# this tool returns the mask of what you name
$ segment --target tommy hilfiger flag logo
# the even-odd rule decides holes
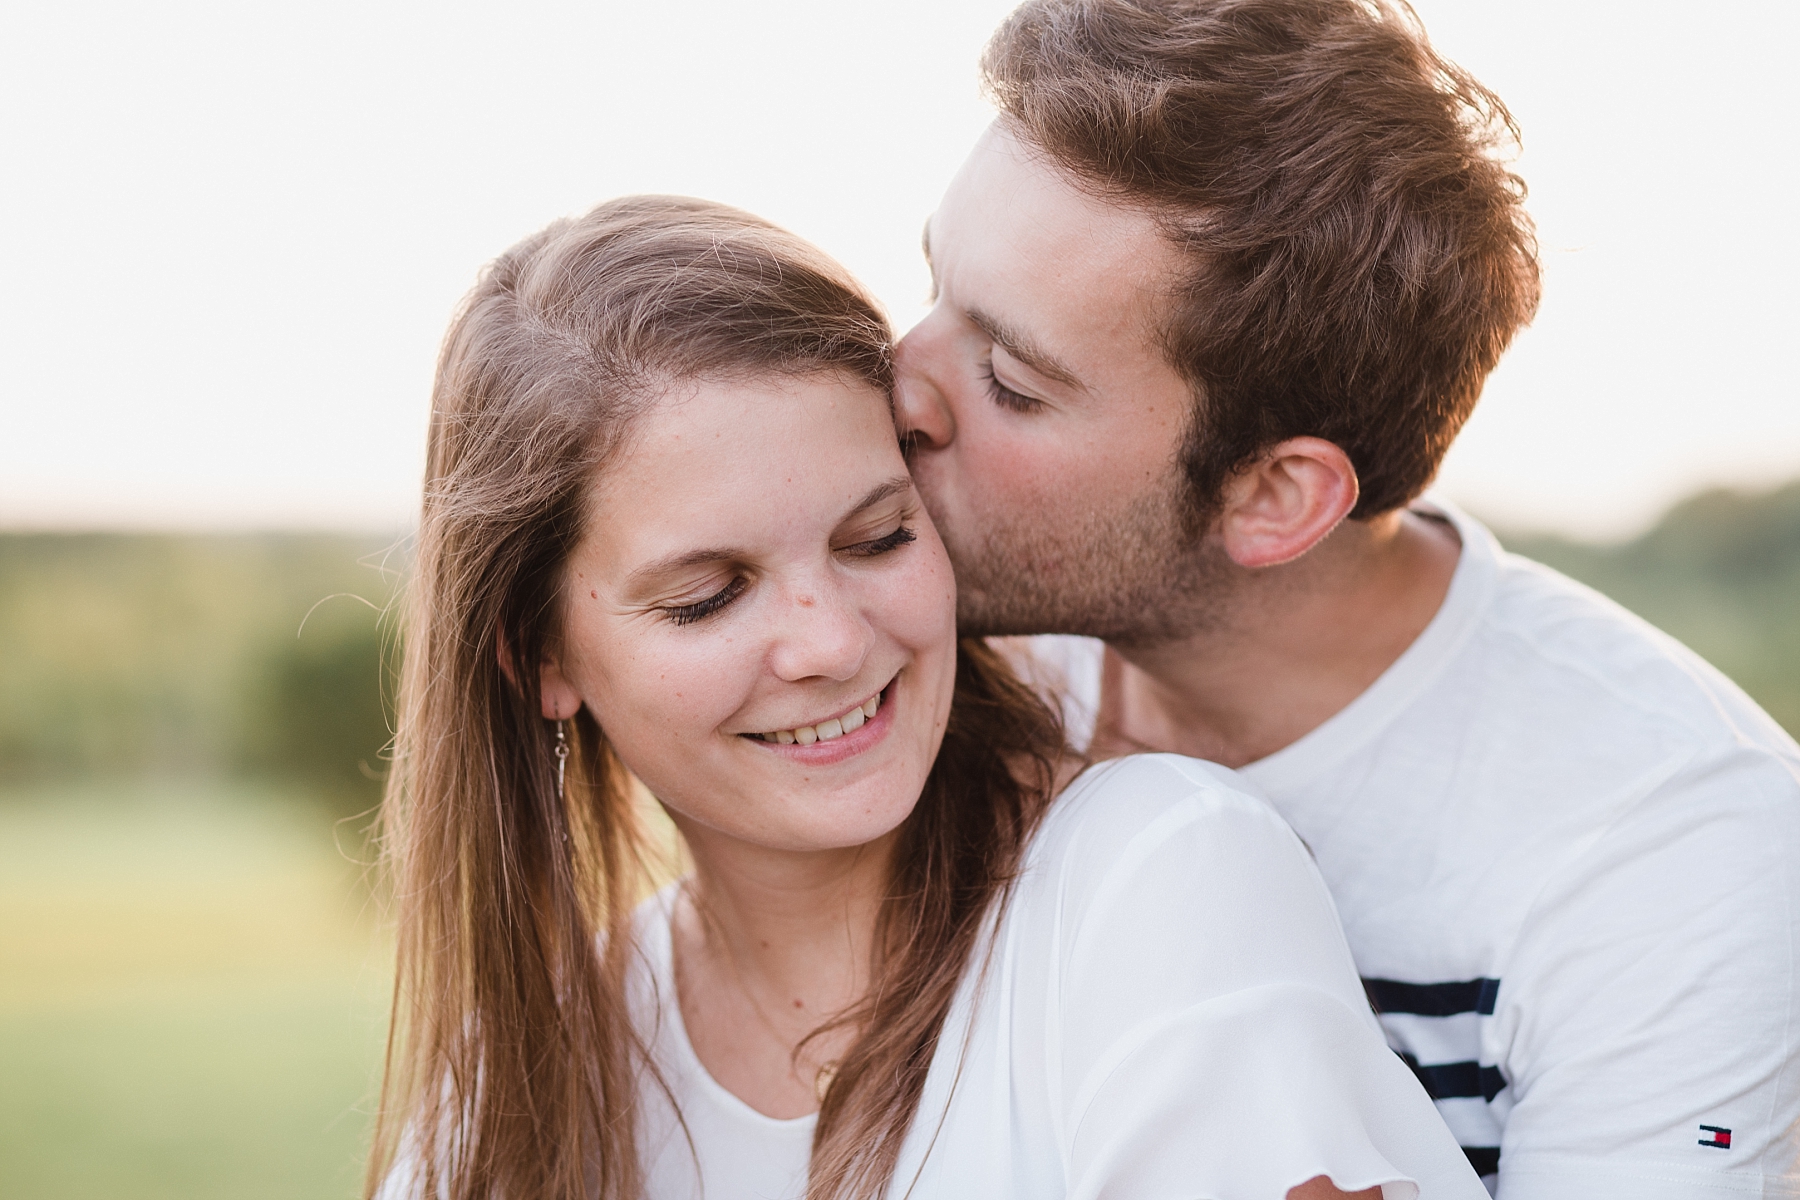
[[[1731,1147],[1732,1131],[1728,1128],[1706,1125],[1698,1126],[1702,1132],[1711,1134],[1712,1138],[1703,1138],[1699,1140],[1698,1145],[1727,1149]]]

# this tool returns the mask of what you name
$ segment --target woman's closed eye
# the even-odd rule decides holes
[[[660,610],[678,626],[685,626],[707,618],[728,606],[746,591],[748,584],[744,575],[737,575],[710,596],[687,604],[665,605]],[[858,542],[836,549],[837,553],[863,558],[872,558],[887,554],[915,541],[918,535],[909,525],[901,524],[890,532],[878,538]]]
[[[747,585],[743,575],[733,577],[723,588],[707,598],[685,605],[666,606],[663,610],[678,626],[684,626],[703,619],[726,607],[742,593]]]
[[[1038,411],[1044,407],[1044,402],[1009,388],[998,379],[991,359],[984,364],[982,373],[989,395],[993,402],[1003,408],[1020,413],[1028,413]]]
[[[905,524],[901,524],[891,532],[879,538],[856,543],[841,548],[839,552],[859,557],[876,557],[890,552],[915,541],[917,536],[913,529]]]

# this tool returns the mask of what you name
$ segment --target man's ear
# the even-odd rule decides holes
[[[560,664],[556,659],[547,657],[539,666],[539,681],[541,712],[546,719],[561,720],[574,716],[581,706],[580,693],[563,673]],[[515,688],[519,686],[508,639],[502,629],[496,639],[496,652],[502,673]]]
[[[1228,480],[1218,526],[1228,556],[1241,567],[1256,568],[1280,565],[1300,557],[1324,539],[1354,509],[1360,492],[1356,471],[1344,451],[1334,443],[1312,436],[1279,442],[1253,464]]]

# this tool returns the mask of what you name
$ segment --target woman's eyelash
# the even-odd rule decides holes
[[[881,538],[847,547],[846,552],[865,557],[872,557],[887,553],[916,540],[917,535],[911,527],[902,525]]]
[[[724,608],[739,596],[746,586],[745,578],[738,576],[715,594],[692,604],[668,607],[663,610],[678,626],[684,626],[701,620]],[[873,557],[888,553],[916,540],[917,535],[912,528],[902,525],[881,538],[846,547],[844,552],[861,557]]]
[[[700,620],[723,608],[738,596],[745,587],[745,580],[740,576],[735,578],[717,593],[703,600],[687,605],[670,607],[665,610],[677,626],[683,626]]]
[[[983,374],[991,399],[1000,406],[1016,412],[1032,412],[1042,407],[1042,402],[1017,392],[1000,383],[989,360],[983,367]]]

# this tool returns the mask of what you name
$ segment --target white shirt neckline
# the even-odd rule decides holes
[[[680,885],[678,881],[667,886],[655,899],[658,917],[649,948],[659,961],[653,963],[652,978],[668,979],[671,990],[670,1003],[661,1006],[661,1017],[667,1022],[665,1035],[678,1060],[680,1069],[690,1074],[708,1100],[726,1110],[733,1118],[753,1122],[774,1131],[790,1133],[804,1129],[810,1131],[817,1121],[817,1112],[793,1118],[776,1118],[760,1112],[732,1092],[713,1077],[693,1048],[680,1007],[673,958],[673,908]]]

